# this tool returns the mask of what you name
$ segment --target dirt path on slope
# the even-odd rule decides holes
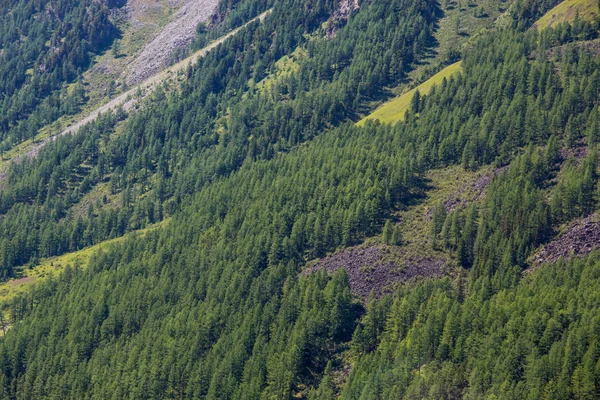
[[[69,126],[58,134],[49,137],[34,145],[25,153],[13,158],[16,163],[24,157],[32,158],[37,156],[42,147],[49,143],[66,134],[74,134],[83,126],[95,120],[101,115],[107,112],[117,110],[120,106],[126,111],[128,111],[149,95],[162,83],[179,72],[187,69],[190,65],[194,65],[210,51],[238,32],[249,24],[257,20],[261,21],[270,13],[270,9],[241,27],[235,29],[183,60],[147,79],[139,85],[119,95],[103,105],[100,106],[77,122]]]

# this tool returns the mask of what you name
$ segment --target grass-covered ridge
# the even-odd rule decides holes
[[[536,27],[540,30],[550,27],[554,27],[562,23],[571,22],[577,17],[587,21],[594,21],[598,16],[598,2],[594,0],[564,0],[541,17],[534,25]]]
[[[461,60],[455,63],[446,67],[426,81],[409,91],[385,103],[370,114],[358,122],[357,125],[361,126],[365,124],[367,120],[377,120],[381,123],[390,124],[394,124],[403,120],[406,112],[409,108],[414,95],[418,90],[421,95],[427,95],[435,85],[439,85],[445,79],[449,79],[454,75],[461,72]]]

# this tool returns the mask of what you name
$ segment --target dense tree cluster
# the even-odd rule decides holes
[[[342,399],[455,398],[484,398],[592,399],[600,396],[598,363],[600,359],[597,348],[600,299],[598,295],[600,261],[596,253],[586,259],[572,261],[545,268],[512,288],[504,289],[485,301],[476,293],[463,300],[450,281],[428,282],[400,292],[393,301],[377,302],[370,306],[351,343],[356,350],[363,350],[342,393]]]
[[[36,135],[41,127],[52,122],[62,115],[76,112],[84,100],[80,90],[73,94],[66,90],[65,84],[75,81],[90,64],[91,57],[107,47],[118,33],[109,18],[109,9],[99,1],[49,0],[34,1],[18,0],[3,1],[0,8],[0,150],[6,150],[11,146]]]
[[[598,156],[596,152],[590,153],[578,167],[574,160],[566,162],[560,175],[556,177],[558,160],[551,149],[555,141],[552,137],[544,151],[530,147],[512,163],[510,168],[498,176],[487,189],[486,198],[479,207],[474,203],[470,207],[447,214],[442,207],[433,214],[433,227],[434,243],[456,252],[460,263],[467,268],[472,268],[472,280],[488,290],[514,286],[522,269],[527,265],[526,260],[532,249],[547,241],[553,233],[552,227],[581,216],[585,216],[597,208]],[[558,181],[551,189],[552,196],[548,199],[546,192],[552,178]]]
[[[556,35],[546,34],[548,41],[538,42],[538,35],[535,31],[523,34],[508,30],[492,33],[476,43],[474,48],[466,54],[463,62],[464,74],[443,83],[428,96],[422,98],[419,117],[409,112],[408,123],[400,126],[407,142],[414,146],[420,168],[442,167],[459,162],[471,170],[490,163],[501,166],[511,160],[521,148],[530,144],[543,145],[554,135],[556,140],[569,146],[577,145],[586,135],[592,144],[596,143],[597,107],[600,90],[600,75],[597,57],[592,53],[568,43],[574,36],[566,37],[567,42],[557,54],[549,55],[547,51],[549,45],[558,46],[564,43],[558,33],[564,28],[557,28]],[[565,64],[559,72],[555,66]]]
[[[334,350],[350,339],[360,307],[353,305],[345,275],[330,279],[323,275],[299,282],[319,282],[320,288],[303,289],[296,277],[306,257],[317,257],[341,245],[348,245],[377,230],[382,223],[380,216],[410,197],[410,187],[419,183],[406,168],[393,131],[344,127],[314,141],[311,145],[272,160],[250,163],[227,179],[220,179],[202,189],[182,212],[172,218],[164,228],[148,233],[143,241],[133,239],[94,260],[88,269],[68,274],[71,288],[86,280],[89,287],[72,293],[65,282],[50,282],[28,299],[16,299],[10,312],[16,330],[26,326],[30,313],[45,312],[34,304],[48,301],[38,296],[54,298],[61,314],[44,333],[32,325],[28,333],[42,333],[22,344],[31,349],[59,340],[65,347],[52,347],[55,353],[39,364],[28,361],[26,370],[19,364],[0,362],[6,377],[38,376],[38,383],[23,381],[15,390],[28,396],[63,395],[65,386],[49,387],[51,381],[69,382],[75,374],[83,380],[73,389],[76,397],[120,393],[119,397],[149,393],[178,393],[179,389],[188,396],[225,397],[264,392],[276,399],[307,384],[315,384]],[[25,347],[20,350],[9,342],[10,330],[0,352],[29,354]],[[95,385],[91,382],[101,376],[119,386]],[[182,319],[175,325],[161,323],[166,314]],[[127,350],[131,357],[128,361],[113,351],[116,346]],[[132,363],[145,367],[124,370],[117,365]],[[157,364],[166,352],[174,355],[170,362]],[[62,301],[70,302],[74,309],[60,311]],[[78,351],[75,357],[59,357],[70,349]],[[148,343],[160,345],[149,353],[145,349]],[[302,310],[302,296],[306,296],[308,309]],[[84,303],[97,311],[78,309]],[[377,133],[381,139],[377,144],[370,139]],[[105,303],[96,303],[101,292]],[[289,323],[300,317],[297,327]],[[13,390],[5,380],[7,392]]]

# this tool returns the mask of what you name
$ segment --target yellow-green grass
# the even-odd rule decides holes
[[[434,86],[440,84],[444,78],[449,78],[462,70],[461,65],[461,60],[443,69],[432,77],[415,88],[385,103],[369,115],[357,123],[358,127],[364,125],[367,120],[379,120],[379,122],[387,124],[394,124],[404,119],[405,112],[408,110],[412,99],[417,89],[422,94],[428,94]]]
[[[581,19],[591,21],[598,16],[598,2],[595,0],[565,0],[549,11],[533,25],[540,30],[563,23],[573,21],[578,14]]]
[[[90,206],[93,206],[96,212],[100,209],[112,209],[120,206],[119,195],[111,193],[107,182],[102,182],[97,184],[79,200],[79,202],[73,205],[72,210],[73,214],[79,216],[86,215]]]
[[[37,265],[31,268],[24,266],[20,268],[20,277],[0,283],[0,305],[20,294],[24,293],[36,282],[61,273],[67,265],[78,265],[84,268],[88,265],[91,256],[110,247],[115,244],[124,240],[125,238],[137,235],[144,235],[148,232],[165,224],[168,220],[131,233],[125,236],[105,241],[95,245],[77,251],[54,257],[44,259]]]

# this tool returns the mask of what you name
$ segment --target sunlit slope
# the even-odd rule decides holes
[[[428,94],[434,85],[440,84],[444,78],[449,78],[453,75],[461,71],[461,60],[442,70],[415,88],[385,103],[369,115],[356,124],[360,126],[370,119],[372,120],[376,119],[383,123],[390,124],[394,124],[403,119],[405,114],[416,91],[418,89],[421,94]]]
[[[565,0],[549,11],[534,24],[539,30],[555,26],[561,23],[573,21],[577,15],[584,20],[590,21],[598,17],[598,2],[595,0]]]

